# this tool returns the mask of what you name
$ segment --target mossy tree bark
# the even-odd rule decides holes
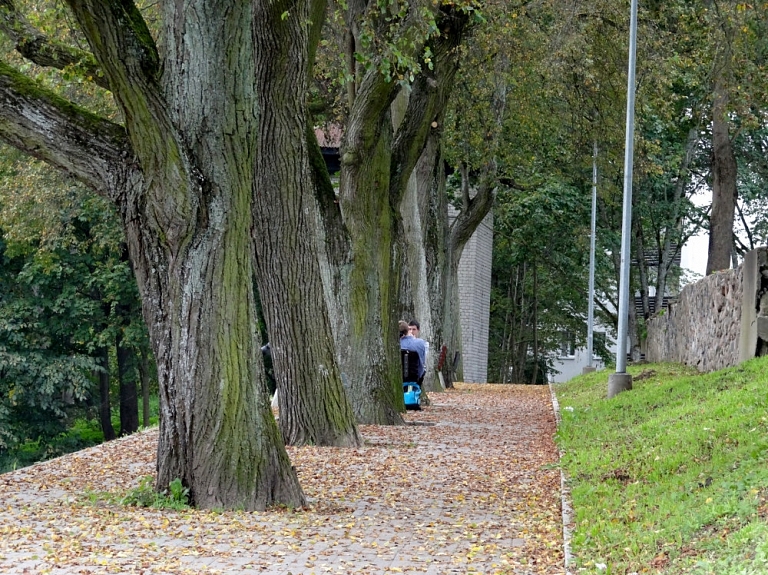
[[[365,75],[351,111],[343,144],[339,197],[340,206],[350,238],[353,266],[349,268],[345,280],[344,322],[342,326],[346,331],[341,337],[351,343],[341,350],[342,365],[347,378],[346,389],[358,421],[368,424],[402,424],[400,412],[404,410],[398,364],[397,297],[393,290],[397,285],[397,260],[393,258],[393,237],[398,233],[399,215],[389,193],[392,140],[392,131],[389,107],[396,93],[396,85],[384,81],[375,69]]]
[[[262,136],[258,141],[257,157],[271,160],[255,162],[253,226],[259,292],[270,338],[280,409],[280,428],[286,444],[356,446],[361,443],[352,409],[344,391],[320,271],[314,180],[310,169],[309,148],[306,132],[309,121],[305,100],[308,89],[312,59],[324,8],[324,1],[298,3],[279,2],[259,4],[254,19],[256,46],[256,73],[260,81],[257,92]],[[307,27],[308,20],[316,24],[314,28]]]
[[[193,0],[162,4],[164,51],[162,60],[138,10],[130,1],[70,0],[70,5],[124,117],[126,126],[119,126],[92,115],[43,90],[5,64],[0,64],[0,138],[70,173],[115,202],[120,212],[158,370],[161,416],[156,485],[161,490],[178,477],[189,490],[192,502],[202,508],[262,509],[271,504],[302,505],[305,500],[271,414],[255,330],[255,307],[252,286],[252,200],[256,141],[258,137],[251,1]]]
[[[427,138],[441,122],[457,63],[455,49],[461,43],[470,17],[461,10],[446,6],[436,16],[441,33],[429,41],[433,57],[433,68],[425,64],[413,83],[402,118],[393,122],[391,108],[400,88],[394,81],[387,80],[374,65],[366,71],[356,68],[357,80],[350,92],[350,113],[342,147],[339,205],[349,239],[352,266],[345,268],[343,298],[336,298],[343,318],[341,338],[350,343],[341,349],[342,366],[347,378],[346,388],[358,419],[365,423],[396,424],[402,421],[399,412],[403,411],[396,322],[413,301],[413,294],[402,294],[402,289],[412,290],[418,284],[405,275],[403,270],[414,269],[418,254],[409,255],[409,242],[404,231],[401,209],[412,174],[426,146]],[[348,15],[351,49],[359,44],[355,10],[364,11],[364,5],[354,5]]]

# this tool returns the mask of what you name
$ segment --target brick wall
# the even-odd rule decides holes
[[[487,383],[488,345],[488,333],[489,325],[493,227],[493,216],[490,212],[477,229],[463,250],[458,272],[460,313],[462,336],[462,355],[463,381],[474,383]]]

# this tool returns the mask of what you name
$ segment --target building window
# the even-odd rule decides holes
[[[569,331],[561,331],[560,353],[559,358],[575,358],[575,337],[573,333]]]

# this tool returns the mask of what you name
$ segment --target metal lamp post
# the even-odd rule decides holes
[[[596,371],[593,365],[594,325],[594,286],[595,264],[595,245],[596,223],[597,183],[597,142],[595,142],[593,149],[593,175],[592,198],[591,224],[590,247],[589,287],[588,290],[588,341],[587,351],[588,361],[587,366],[583,368],[582,373],[590,373]]]
[[[629,292],[631,224],[632,182],[633,160],[635,91],[635,65],[637,26],[637,0],[631,0],[631,9],[628,78],[624,175],[623,206],[621,257],[619,292],[618,327],[617,342],[616,372],[609,377],[608,390],[609,399],[622,391],[632,390],[632,376],[626,373],[627,353],[627,326],[629,314]]]

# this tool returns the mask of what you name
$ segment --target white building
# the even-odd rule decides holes
[[[581,375],[590,364],[586,348],[576,348],[572,334],[563,331],[561,347],[554,362],[555,373],[550,373],[550,382],[555,383],[565,382],[576,376]],[[596,324],[593,333],[593,350],[600,341],[614,354],[616,350],[616,344],[611,338],[607,337],[605,327]],[[593,353],[591,366],[600,371],[605,368],[604,363],[598,356]]]

